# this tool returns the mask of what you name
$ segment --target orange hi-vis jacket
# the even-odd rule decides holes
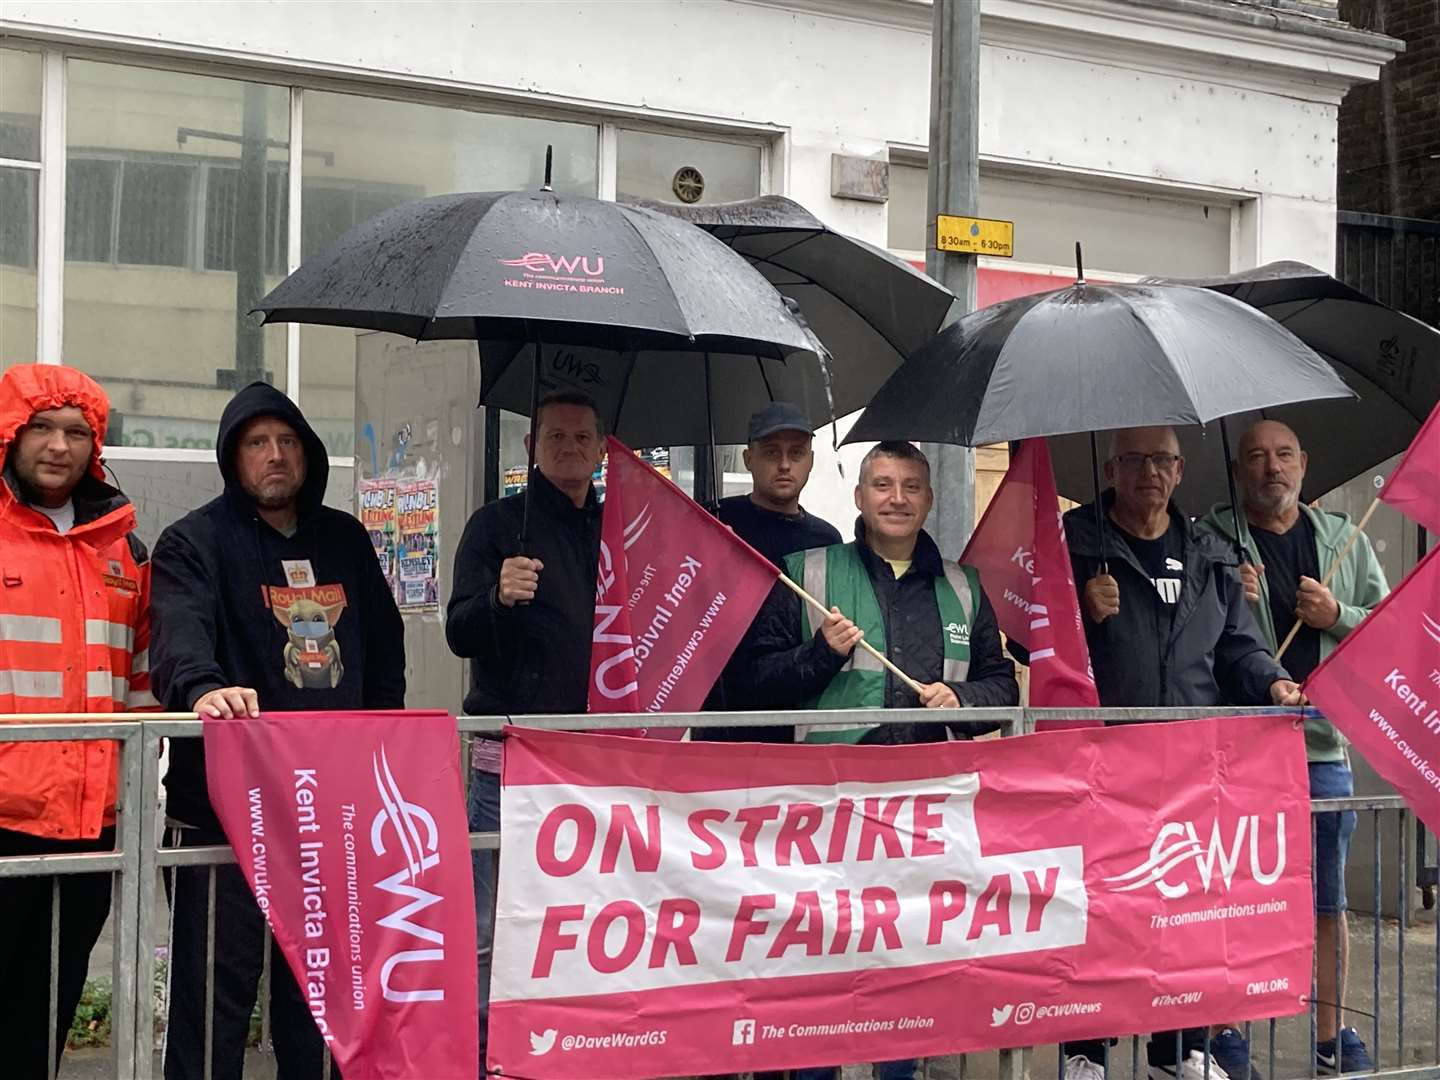
[[[149,690],[148,653],[149,562],[143,547],[130,536],[136,526],[133,506],[115,489],[104,483],[98,456],[108,418],[108,402],[99,386],[77,370],[54,365],[17,365],[0,377],[0,456],[7,456],[17,434],[36,412],[72,405],[79,407],[96,435],[91,467],[73,494],[77,523],[62,536],[48,517],[16,499],[11,471],[0,482],[0,713],[107,713],[159,707]],[[91,839],[115,820],[118,743],[94,741],[0,743],[0,827],[56,840]]]

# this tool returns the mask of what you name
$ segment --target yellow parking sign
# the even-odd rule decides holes
[[[942,251],[979,254],[1001,257],[1013,257],[1014,225],[1013,221],[942,215],[936,215],[936,248]]]

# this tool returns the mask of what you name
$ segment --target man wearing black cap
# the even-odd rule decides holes
[[[720,500],[717,517],[754,548],[781,568],[786,554],[841,543],[840,534],[830,523],[803,510],[799,501],[814,464],[812,425],[801,410],[788,402],[774,402],[751,416],[743,459],[754,483],[751,493]],[[716,727],[695,729],[694,734],[708,741],[794,742],[794,728],[788,725],[769,727]],[[744,674],[732,660],[705,702],[708,710],[745,710]],[[755,1080],[778,1080],[784,1073],[758,1072]],[[734,655],[743,653],[743,642]]]
[[[750,417],[747,447],[742,458],[754,481],[751,494],[726,498],[719,503],[717,517],[745,541],[780,567],[786,554],[841,543],[840,533],[829,523],[806,512],[799,503],[814,463],[812,428],[806,416],[795,406],[785,402],[774,402]]]

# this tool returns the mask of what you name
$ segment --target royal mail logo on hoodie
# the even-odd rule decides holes
[[[341,583],[297,588],[273,586],[268,587],[269,606],[276,619],[288,633],[283,652],[283,669],[286,680],[298,689],[334,689],[345,676],[340,647],[335,635],[335,628],[347,604],[346,594]]]

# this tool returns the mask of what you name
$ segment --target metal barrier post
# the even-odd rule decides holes
[[[159,882],[156,856],[159,839],[156,828],[156,817],[159,805],[161,736],[150,726],[142,723],[143,737],[140,743],[143,801],[136,816],[136,831],[139,836],[137,870],[140,900],[136,914],[136,930],[133,956],[138,994],[134,1016],[135,1076],[138,1080],[152,1080],[155,1043],[155,999],[154,992],[156,951],[159,939],[156,914],[158,902],[157,890]]]
[[[123,857],[112,909],[113,927],[112,1010],[111,1035],[115,1065],[120,1076],[137,1076],[137,1058],[141,1048],[136,1037],[135,1015],[140,993],[135,965],[131,961],[135,954],[139,907],[149,893],[139,875],[140,856],[143,845],[143,827],[148,801],[145,796],[143,769],[143,729],[136,723],[133,731],[121,744],[117,806],[116,845]]]

